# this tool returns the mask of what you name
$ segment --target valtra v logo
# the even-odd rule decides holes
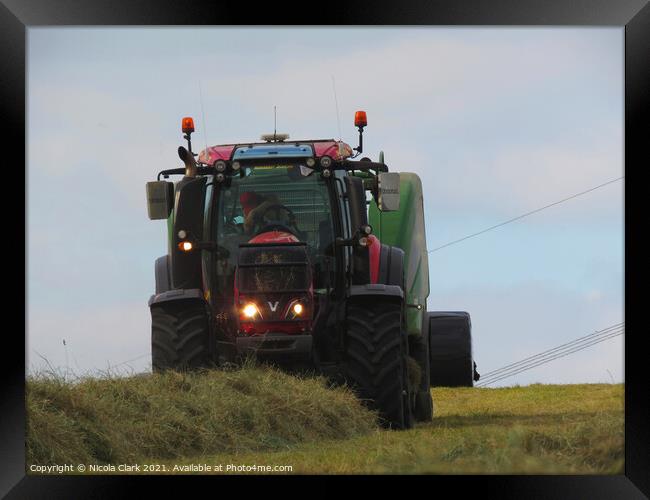
[[[279,301],[274,302],[276,303],[271,303],[270,301],[268,302],[267,302],[272,312],[276,312],[279,302]]]

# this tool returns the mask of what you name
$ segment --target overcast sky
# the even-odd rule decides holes
[[[181,166],[175,149],[183,143],[179,126],[182,116],[195,117],[194,146],[249,141],[273,130],[273,105],[278,108],[278,129],[294,138],[339,137],[331,77],[336,81],[342,138],[355,147],[354,110],[366,109],[369,123],[364,134],[364,153],[376,160],[381,149],[391,170],[418,172],[424,184],[427,246],[431,249],[623,175],[623,28],[526,28],[294,29],[28,28],[28,150],[27,195],[28,297],[27,366],[36,372],[48,361],[53,367],[81,374],[105,369],[144,371],[150,369],[150,319],[147,301],[154,288],[153,260],[166,252],[166,222],[147,220],[144,185],[161,169]],[[468,310],[472,316],[475,357],[483,373],[623,321],[623,180],[513,223],[430,254],[430,310]],[[618,337],[495,384],[562,383],[623,381],[623,339]],[[204,124],[199,88],[203,94]]]

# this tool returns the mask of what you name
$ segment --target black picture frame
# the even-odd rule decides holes
[[[650,7],[647,0],[465,0],[385,2],[326,5],[279,3],[240,5],[202,1],[182,2],[143,0],[137,2],[118,0],[4,0],[0,7],[0,49],[3,72],[0,78],[0,90],[4,124],[9,126],[3,134],[6,178],[5,195],[10,192],[22,162],[12,151],[26,151],[25,123],[26,99],[26,28],[38,26],[109,25],[284,25],[371,25],[402,26],[414,25],[587,26],[619,26],[625,29],[625,319],[629,334],[625,336],[625,475],[618,476],[420,476],[421,486],[453,488],[456,496],[479,486],[481,495],[502,498],[645,498],[650,495],[649,392],[644,379],[644,331],[641,326],[642,274],[643,226],[636,223],[643,213],[634,203],[640,199],[642,163],[647,137],[650,90]],[[163,486],[168,494],[186,493],[188,477],[178,478],[183,485],[173,484],[165,477],[102,476],[98,477],[25,476],[25,358],[16,353],[24,352],[24,337],[15,334],[17,328],[5,328],[1,368],[0,431],[0,494],[12,498],[44,498],[113,497],[126,495],[145,481],[148,489],[153,483]],[[20,301],[16,288],[6,269],[19,268],[13,249],[5,260],[5,310],[11,310],[10,300]],[[7,217],[17,228],[4,230],[5,239],[26,233],[26,205],[28,193],[25,174],[24,218]],[[192,477],[194,481],[246,481],[243,486],[256,479],[275,482],[281,478],[225,477],[216,478]],[[399,486],[399,481],[417,479],[402,476],[389,478],[393,486]],[[5,204],[5,209],[22,214],[18,204]],[[23,307],[27,307],[25,284]]]

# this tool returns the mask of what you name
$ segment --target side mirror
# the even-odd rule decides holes
[[[399,173],[382,172],[378,174],[378,197],[377,204],[380,211],[397,211],[400,207],[400,177]]]
[[[154,220],[167,219],[171,212],[173,204],[173,192],[174,190],[173,183],[165,181],[155,181],[146,183],[147,203],[148,215],[150,220]]]

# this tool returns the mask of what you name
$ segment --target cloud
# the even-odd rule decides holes
[[[156,163],[174,167],[178,162],[174,152],[181,140],[176,123],[183,114],[195,114],[199,128],[194,144],[204,144],[198,81],[202,83],[210,143],[252,140],[273,126],[273,105],[278,105],[279,127],[295,136],[338,136],[330,75],[335,75],[344,135],[354,137],[349,124],[354,109],[367,108],[371,122],[365,139],[368,152],[384,149],[396,168],[408,168],[438,182],[433,188],[440,206],[450,209],[521,209],[552,201],[559,189],[578,190],[622,171],[622,114],[616,115],[616,126],[592,108],[604,102],[622,110],[622,99],[613,103],[611,91],[622,90],[622,75],[612,71],[621,64],[615,58],[598,60],[588,42],[591,35],[559,30],[550,32],[479,30],[461,36],[449,30],[405,30],[403,37],[390,37],[372,46],[350,47],[348,51],[319,52],[313,57],[304,57],[298,45],[296,54],[280,54],[274,66],[257,65],[243,57],[241,65],[223,73],[221,64],[205,65],[206,60],[219,61],[223,53],[211,45],[185,61],[157,60],[155,69],[122,61],[115,52],[112,66],[107,59],[96,68],[92,60],[76,60],[72,80],[30,81],[30,168],[53,174],[84,168],[105,171],[133,205],[142,203],[142,183],[152,175]],[[202,69],[196,78],[184,79],[178,65]],[[555,129],[576,140],[561,141],[548,135]],[[586,91],[575,84],[591,81]],[[587,135],[584,130],[586,120],[592,120]],[[539,115],[550,108],[555,115]]]

